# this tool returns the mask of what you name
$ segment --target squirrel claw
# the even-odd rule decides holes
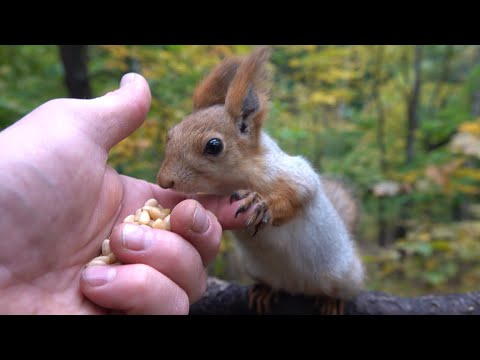
[[[232,193],[230,197],[230,203],[240,200],[248,198],[253,198],[251,199],[247,199],[248,205],[249,206],[254,200],[257,196],[257,194],[252,192],[248,190],[237,190]],[[248,207],[244,210],[246,211],[248,208]]]
[[[246,223],[246,228],[249,229],[254,227],[254,232],[252,236],[255,236],[258,231],[263,227],[271,222],[271,215],[268,209],[267,203],[263,200],[261,198],[256,192],[252,192],[247,190],[239,190],[232,193],[230,197],[230,202],[239,200],[244,199],[242,204],[237,210],[235,214],[235,218],[241,213],[247,211],[255,203],[255,209],[254,214],[250,215]]]
[[[272,288],[264,284],[257,283],[250,288],[248,294],[249,305],[249,309],[259,315],[262,315],[271,313],[271,304],[274,299],[275,293]]]
[[[241,191],[235,191],[231,194],[230,199],[230,204],[231,204],[236,201],[240,200],[248,196],[248,193],[245,192],[246,194],[242,194],[244,193],[244,191],[239,190]]]
[[[244,206],[246,205],[241,205],[237,210],[235,214],[235,218],[237,218],[239,214],[246,211],[248,209]]]
[[[268,207],[264,200],[256,205],[255,212],[249,218],[246,225],[247,228],[250,228],[254,226],[254,232],[252,236],[255,236],[259,230],[269,223],[271,217],[269,212]]]
[[[316,296],[314,306],[316,313],[320,315],[344,315],[345,313],[344,307],[345,305],[343,300],[330,297],[322,296]]]

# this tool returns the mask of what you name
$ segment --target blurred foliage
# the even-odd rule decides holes
[[[354,186],[363,208],[358,240],[369,270],[369,287],[402,295],[479,289],[480,281],[480,202],[480,46],[457,45],[424,45],[421,66],[421,94],[417,111],[420,122],[416,134],[416,155],[413,162],[406,164],[407,109],[414,79],[414,46],[395,46],[300,45],[296,46],[275,46],[270,67],[273,75],[271,110],[266,129],[288,153],[304,155],[322,173],[342,178]],[[167,129],[191,111],[191,96],[196,85],[223,57],[248,53],[252,46],[148,45],[89,46],[89,75],[94,96],[116,89],[121,76],[128,71],[139,71],[148,79],[152,93],[152,106],[144,125],[111,150],[109,162],[119,172],[154,182],[162,157]],[[63,70],[56,46],[0,46],[0,130],[48,99],[67,96],[63,81]],[[210,269],[213,274],[233,279],[240,273],[231,240],[226,236],[219,256]],[[380,226],[389,244],[386,248],[378,247]],[[381,151],[380,140],[385,143],[385,152]],[[378,134],[383,120],[384,134]],[[238,275],[237,279],[244,281],[246,277]]]
[[[387,249],[378,249],[374,252],[363,257],[368,269],[370,288],[391,293],[407,295],[416,295],[421,288],[423,293],[464,292],[478,290],[478,280],[480,276],[480,221],[462,221],[452,224],[428,223],[417,224],[411,232],[403,239]]]

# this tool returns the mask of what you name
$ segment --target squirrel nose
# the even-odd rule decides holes
[[[167,181],[162,181],[160,182],[160,186],[165,189],[172,188],[173,188],[174,184],[174,181],[172,180],[165,180]]]
[[[158,175],[157,180],[158,185],[165,189],[172,188],[173,188],[174,184],[174,181],[163,173],[161,171]]]

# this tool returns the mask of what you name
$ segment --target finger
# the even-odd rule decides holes
[[[44,143],[43,137],[37,137],[39,131],[50,133],[47,138],[51,142],[51,137],[57,136],[65,139],[65,132],[71,132],[71,126],[79,130],[108,152],[111,147],[129,135],[142,124],[150,107],[151,97],[149,86],[146,80],[140,74],[130,73],[123,76],[120,84],[120,88],[103,96],[91,100],[77,99],[54,99],[43,104],[2,132],[0,138],[9,133],[17,131],[22,134],[25,142]],[[37,128],[37,131],[31,130]]]
[[[98,144],[108,151],[116,144],[129,135],[142,124],[149,109],[151,100],[151,96],[149,86],[145,78],[138,74],[132,73],[128,73],[122,77],[119,89],[97,98],[89,100],[77,100],[77,107],[81,106],[81,116],[83,121],[79,121],[78,126],[94,140]]]
[[[206,211],[202,205],[196,201],[190,199],[183,201],[176,205],[172,211],[171,218],[171,225],[172,231],[178,234],[190,242],[196,249],[199,253],[203,261],[203,266],[208,266],[217,254],[220,246],[222,231],[222,227],[213,213]]]
[[[93,302],[102,307],[112,309],[124,311],[130,314],[189,314],[189,300],[187,294],[176,284],[165,275],[144,264],[131,265],[111,266],[93,266],[85,269],[81,281],[81,288],[84,295]]]
[[[143,180],[121,175],[120,178],[122,182],[124,191],[122,198],[122,207],[117,218],[116,224],[120,223],[129,215],[134,214],[136,210],[142,207],[148,199],[155,198],[162,207],[172,209],[176,204],[185,199],[185,194],[163,189],[156,185]]]
[[[236,217],[235,216],[237,210],[242,204],[242,200],[230,203],[230,196],[197,195],[190,197],[196,200],[202,204],[205,208],[215,214],[219,222],[224,230],[240,230],[245,229],[248,217],[254,212],[254,206],[245,212],[241,213]]]
[[[193,245],[176,233],[133,224],[121,224],[113,230],[110,239],[110,244],[112,251],[119,260],[123,263],[140,263],[145,264],[164,274],[182,288],[187,294],[191,303],[199,299],[203,294],[206,288],[207,277],[200,254]]]

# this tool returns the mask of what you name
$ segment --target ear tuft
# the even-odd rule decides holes
[[[260,113],[265,113],[261,110],[266,106],[269,90],[268,81],[268,73],[266,68],[266,64],[269,59],[271,51],[268,47],[263,46],[256,49],[248,56],[243,60],[230,84],[225,101],[225,105],[228,112],[234,119],[245,119],[253,115]]]
[[[239,67],[241,62],[239,58],[230,58],[225,60],[216,67],[200,84],[195,90],[193,98],[193,110],[195,111],[215,105],[224,104],[228,89],[228,88],[234,77]]]

